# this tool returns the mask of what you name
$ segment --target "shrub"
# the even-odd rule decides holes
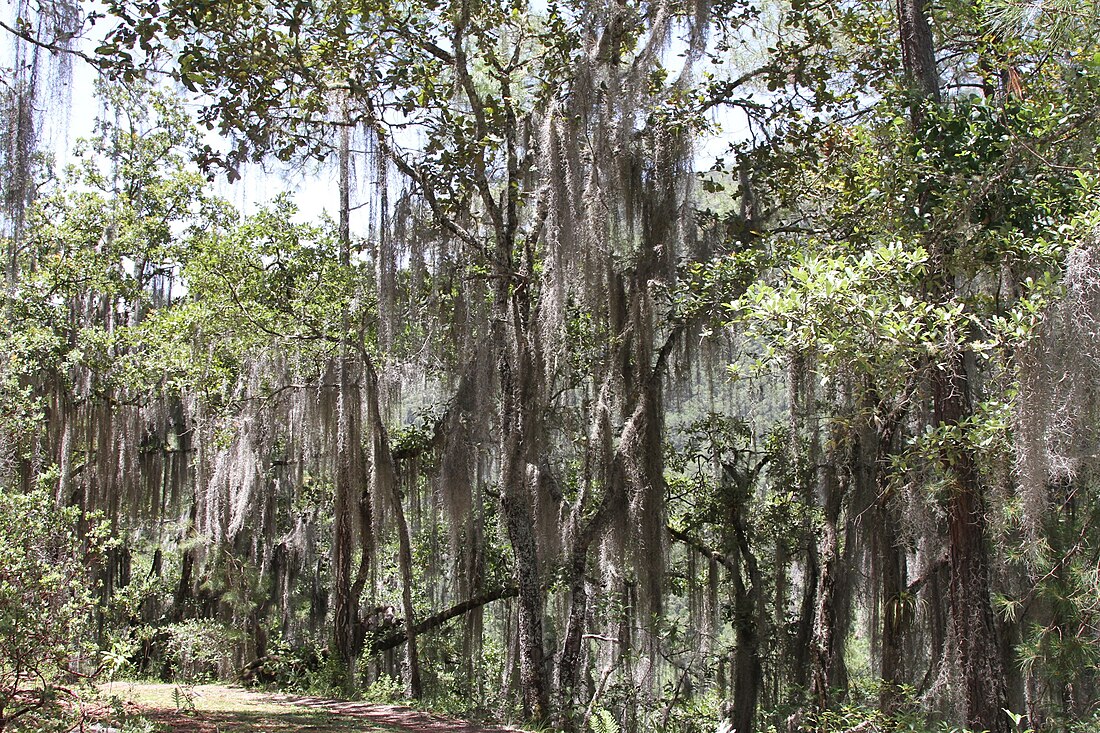
[[[77,530],[78,510],[58,508],[46,491],[38,490],[23,494],[0,488],[0,731],[16,729],[46,730],[61,726],[62,699],[72,694],[69,687],[81,679],[80,664],[94,655],[94,648],[88,645],[88,625],[94,605],[85,555]]]
[[[175,680],[193,683],[212,681],[226,676],[229,672],[232,651],[239,640],[240,634],[225,624],[218,621],[206,619],[190,619],[165,627],[168,635],[167,643]]]

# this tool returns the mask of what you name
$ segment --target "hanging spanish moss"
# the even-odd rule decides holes
[[[1051,499],[1051,487],[1086,480],[1095,469],[1096,417],[1100,402],[1096,387],[1098,357],[1100,352],[1100,263],[1097,259],[1097,241],[1095,234],[1080,244],[1067,256],[1062,281],[1064,293],[1049,305],[1035,337],[1022,350],[1017,359],[1019,390],[1015,413],[1016,467],[1020,482],[1024,527],[1033,538],[1038,536]]]
[[[4,80],[0,84],[0,162],[6,172],[0,185],[3,207],[0,213],[0,233],[10,241],[5,264],[8,286],[13,287],[19,272],[26,217],[38,187],[48,175],[42,143],[53,144],[50,135],[63,137],[67,132],[62,123],[61,129],[46,126],[46,120],[66,119],[46,112],[68,109],[73,58],[67,51],[73,47],[83,19],[79,3],[62,0],[58,2],[36,2],[21,0],[7,5],[8,10],[4,19],[9,27],[20,26],[27,32],[25,36],[11,36],[11,67],[3,71]],[[41,43],[32,43],[29,39],[40,39]]]

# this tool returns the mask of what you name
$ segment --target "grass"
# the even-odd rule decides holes
[[[171,684],[158,684],[115,682],[100,687],[105,698],[118,697],[135,719],[142,716],[155,724],[159,730],[199,733],[342,733],[357,731],[364,733],[392,733],[406,729],[367,721],[362,718],[287,702],[280,702],[265,694],[225,685],[180,686]]]

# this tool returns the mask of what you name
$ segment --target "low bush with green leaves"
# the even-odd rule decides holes
[[[168,625],[166,629],[168,636],[168,649],[175,678],[188,682],[206,682],[224,678],[228,671],[228,656],[239,636],[238,632],[223,623],[207,619],[189,619],[182,622]]]
[[[74,508],[59,508],[45,490],[20,493],[0,488],[0,731],[25,730],[46,731],[67,729],[66,718],[76,696],[75,687],[96,673],[95,650],[89,643],[88,625],[95,605],[85,551],[77,533],[78,511]]]

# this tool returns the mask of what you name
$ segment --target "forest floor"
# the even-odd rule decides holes
[[[233,686],[217,685],[179,686],[171,684],[156,684],[115,682],[100,689],[107,698],[116,697],[122,701],[125,715],[143,717],[158,725],[159,730],[187,733],[345,733],[353,731],[365,733],[520,733],[514,728],[482,726],[429,714],[409,707],[255,691]]]

